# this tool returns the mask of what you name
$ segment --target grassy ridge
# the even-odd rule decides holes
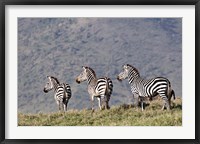
[[[173,109],[170,111],[164,110],[166,111],[161,111],[161,104],[162,104],[160,100],[156,100],[152,101],[150,105],[146,107],[146,109],[142,112],[140,108],[134,108],[130,105],[112,106],[110,110],[96,110],[93,112],[90,110],[80,110],[82,111],[74,110],[70,110],[65,113],[61,112],[44,114],[43,113],[35,114],[28,114],[18,113],[18,125],[21,126],[182,126],[182,101],[178,97],[173,103]]]

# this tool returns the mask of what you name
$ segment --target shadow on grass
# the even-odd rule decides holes
[[[182,105],[181,104],[177,104],[173,106],[172,105],[172,109],[178,109],[182,110]]]
[[[162,105],[156,104],[158,105],[148,103],[144,103],[144,109],[148,108],[149,110],[149,108],[153,110],[161,109],[162,107]],[[137,108],[141,108],[141,103],[139,103],[138,106],[134,106],[133,104],[124,104],[120,105],[119,109],[120,108],[121,108],[125,110],[137,107]],[[171,109],[182,110],[182,104],[173,104],[171,108]]]
[[[133,104],[126,104],[120,105],[120,108],[123,108],[125,110],[132,108],[138,107],[141,108],[141,103],[139,102],[138,106],[134,106]],[[144,103],[144,107],[147,107],[151,104],[148,103]]]

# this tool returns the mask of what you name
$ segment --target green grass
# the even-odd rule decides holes
[[[155,100],[150,103],[142,113],[141,108],[134,108],[130,105],[112,106],[110,110],[96,110],[93,112],[90,110],[70,110],[64,113],[65,112],[50,113],[28,114],[18,113],[18,125],[21,126],[182,126],[182,102],[180,98],[178,98],[172,103],[173,107],[171,111],[164,110],[163,112],[161,109],[162,105],[161,100]]]

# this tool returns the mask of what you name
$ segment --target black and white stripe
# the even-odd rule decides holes
[[[141,102],[142,109],[143,111],[143,101],[145,97],[150,97],[148,98],[153,99],[151,98],[158,95],[163,99],[164,105],[163,103],[162,111],[165,107],[168,109],[170,109],[170,100],[173,95],[175,100],[175,94],[174,90],[171,89],[171,85],[169,80],[163,77],[157,77],[150,79],[145,79],[141,78],[139,73],[137,69],[134,67],[128,64],[123,66],[123,71],[118,75],[117,79],[121,81],[122,80],[128,78],[130,86],[131,86],[131,90],[135,99],[134,99],[136,103],[134,104],[138,105],[138,100],[142,101]]]
[[[56,78],[52,76],[47,76],[48,80],[48,81],[45,86],[44,88],[44,92],[46,93],[52,90],[54,90],[54,97],[59,107],[59,110],[62,110],[67,111],[67,108],[68,102],[71,97],[71,89],[69,85],[70,84],[65,83],[61,83],[60,85],[60,83],[57,78]]]
[[[112,92],[113,88],[113,84],[110,78],[106,77],[101,78],[97,78],[95,73],[93,69],[89,67],[83,67],[82,66],[83,70],[80,74],[76,79],[76,82],[79,83],[80,83],[87,80],[88,84],[88,92],[90,96],[92,104],[92,109],[94,109],[94,97],[96,97],[98,99],[99,103],[99,108],[101,109],[105,107],[107,109],[109,109],[109,102]],[[103,104],[102,102],[103,99]]]

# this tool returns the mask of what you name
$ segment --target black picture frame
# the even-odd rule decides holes
[[[198,89],[199,81],[199,69],[198,65],[199,61],[198,55],[199,57],[200,41],[200,0],[120,0],[114,0],[116,1],[108,0],[0,0],[0,14],[1,12],[0,19],[0,43],[1,73],[1,78],[0,76],[1,85],[0,90],[2,94],[0,97],[0,142],[3,143],[39,143],[37,144],[44,143],[68,143],[72,144],[77,143],[105,143],[103,144],[112,143],[122,143],[126,144],[137,143],[141,144],[146,143],[155,143],[153,144],[160,143],[173,144],[177,143],[186,144],[199,144],[200,142],[199,132],[200,128],[199,124],[200,116],[199,112],[200,106],[199,107],[200,102]],[[90,140],[66,139],[67,140],[61,139],[57,140],[57,139],[51,140],[53,139],[30,139],[26,140],[20,139],[5,139],[5,99],[6,95],[5,92],[6,86],[5,75],[6,71],[5,66],[5,54],[6,56],[5,49],[5,7],[8,5],[194,5],[195,7],[195,74],[195,131],[195,139],[120,139],[122,140],[106,139],[97,140],[91,139]]]

